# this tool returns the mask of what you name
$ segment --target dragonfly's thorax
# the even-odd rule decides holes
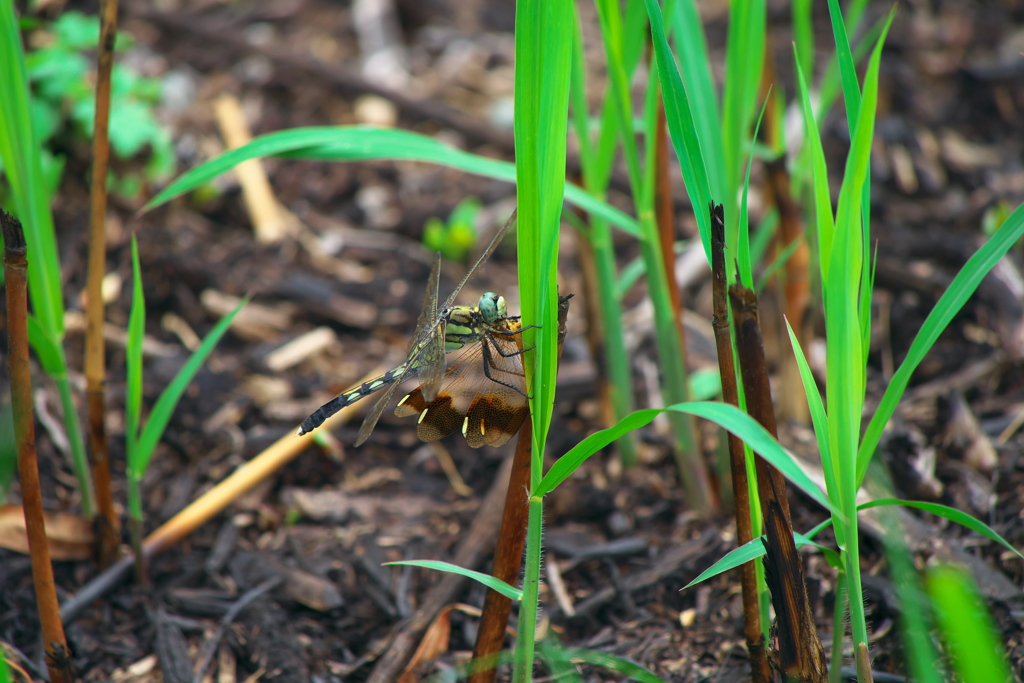
[[[452,307],[444,317],[444,336],[446,351],[450,352],[481,340],[491,331],[499,327],[504,327],[503,323],[507,320],[507,306],[504,297],[488,291],[481,298],[477,307],[459,306]]]

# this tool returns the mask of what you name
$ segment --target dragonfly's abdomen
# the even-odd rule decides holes
[[[378,391],[399,379],[405,371],[408,362],[401,365],[342,394],[322,406],[304,420],[300,427],[299,436],[307,433],[320,426],[326,419],[340,410]],[[415,373],[415,368],[411,371]]]

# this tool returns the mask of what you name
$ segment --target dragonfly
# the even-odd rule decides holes
[[[369,437],[398,387],[407,377],[417,376],[421,386],[401,401],[395,412],[400,416],[419,414],[418,433],[423,440],[434,440],[450,433],[461,425],[471,447],[503,444],[519,429],[528,411],[519,335],[524,330],[518,317],[508,317],[505,298],[492,292],[484,293],[476,306],[454,306],[454,301],[464,286],[491,255],[516,221],[517,211],[511,215],[442,306],[437,307],[440,261],[440,254],[432,269],[418,322],[407,352],[407,360],[396,368],[347,391],[321,406],[301,423],[299,435],[311,432],[339,410],[387,387],[361,426],[355,445],[361,445]],[[463,350],[451,365],[447,365],[447,353]]]

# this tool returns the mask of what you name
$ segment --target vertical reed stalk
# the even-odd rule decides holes
[[[101,24],[98,56],[93,158],[90,195],[90,241],[88,262],[86,352],[85,368],[90,431],[89,441],[92,458],[92,470],[98,509],[98,563],[103,569],[115,560],[119,543],[119,523],[113,506],[109,458],[109,447],[105,431],[105,363],[103,329],[105,319],[102,285],[106,270],[106,237],[105,226],[107,199],[106,183],[109,163],[109,119],[111,80],[116,35],[118,0],[101,0]]]
[[[15,218],[0,209],[0,226],[5,244],[4,263],[7,311],[8,346],[15,436],[23,507],[39,616],[46,654],[46,661],[51,683],[70,683],[72,678],[68,663],[68,651],[61,618],[46,533],[35,442],[27,318],[28,314],[26,245],[21,223]]]

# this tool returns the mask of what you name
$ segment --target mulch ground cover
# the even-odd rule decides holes
[[[496,224],[512,210],[512,186],[424,164],[383,162],[340,164],[266,160],[276,198],[296,217],[297,236],[271,247],[255,241],[233,174],[219,179],[212,197],[183,199],[133,220],[138,203],[114,199],[108,266],[125,284],[107,312],[110,324],[124,329],[130,304],[130,231],[138,232],[152,349],[145,366],[145,401],[151,403],[186,360],[190,332],[205,335],[234,298],[254,293],[247,321],[226,336],[181,402],[143,483],[148,528],[154,528],[298,423],[330,396],[401,360],[433,258],[419,240],[426,219],[446,216],[465,196],[479,197]],[[450,559],[479,513],[504,456],[493,449],[470,450],[460,438],[443,442],[467,490],[452,483],[433,447],[419,443],[410,422],[388,412],[367,444],[351,449],[359,422],[338,429],[336,449],[311,449],[190,537],[151,561],[149,587],[126,581],[91,605],[67,630],[74,665],[85,680],[188,680],[226,614],[246,599],[222,632],[209,671],[225,680],[364,680],[439,576],[424,570],[380,566],[391,559]],[[237,95],[256,135],[297,126],[390,121],[494,158],[511,159],[514,5],[510,2],[396,2],[390,19],[405,55],[406,81],[390,82],[361,73],[360,15],[353,6],[310,0],[258,3],[130,0],[122,4],[122,25],[139,43],[125,59],[169,85],[160,115],[172,129],[181,170],[224,150],[212,111],[216,97]],[[877,400],[934,302],[982,240],[982,219],[1002,202],[1013,208],[1024,198],[1024,4],[952,0],[901,4],[883,54],[871,200],[878,260],[868,395]],[[671,682],[748,680],[738,581],[727,574],[685,591],[679,590],[732,547],[735,535],[730,513],[708,518],[692,514],[679,485],[666,434],[652,426],[641,435],[642,466],[622,472],[612,452],[593,459],[546,504],[545,563],[559,568],[570,607],[542,594],[549,631],[563,645],[603,650],[633,659]],[[904,497],[941,501],[980,517],[1017,548],[1024,547],[1024,438],[1017,430],[1024,407],[1024,287],[1017,247],[987,279],[923,362],[878,454]],[[997,545],[934,517],[907,513],[907,537],[919,563],[952,558],[968,566],[992,610],[1018,681],[1024,677],[1024,562]],[[597,372],[582,341],[584,305],[575,239],[564,239],[562,291],[575,291],[549,452],[557,457],[601,424],[593,383]],[[68,166],[55,206],[67,302],[78,311],[85,282],[88,146],[67,142]],[[874,660],[878,672],[905,673],[897,626],[899,610],[875,530],[868,520],[863,563]],[[38,662],[38,631],[28,558],[0,549],[0,638]],[[73,479],[51,427],[37,431],[47,505],[74,511],[77,499]],[[112,340],[108,354],[110,419],[117,499],[123,502],[123,346]],[[818,555],[806,556],[811,598],[828,649],[835,574]],[[499,251],[461,296],[468,303],[488,289],[516,298],[512,249]],[[318,326],[332,331],[334,342],[283,370],[268,366],[269,353]],[[769,17],[780,84],[793,93],[788,3],[772,2]],[[473,647],[476,620],[470,608],[451,611],[451,642],[443,667]],[[830,169],[841,169],[849,137],[839,103],[823,126]],[[74,595],[98,570],[82,560],[55,564],[61,598]],[[726,31],[726,2],[702,6],[713,57],[721,65]],[[654,368],[652,331],[640,321],[629,349],[637,368]],[[685,298],[698,321],[711,319],[708,276],[689,283]],[[805,531],[825,517],[809,500],[793,493],[794,527]],[[793,450],[815,457],[808,428],[789,423],[781,437]],[[681,234],[693,236],[696,226],[677,175],[675,188]],[[690,335],[691,359],[706,357],[713,342],[696,322]],[[83,327],[69,326],[70,367],[82,368]],[[40,411],[60,412],[53,387],[39,372]],[[485,591],[471,582],[456,594],[460,605],[480,606]],[[833,44],[823,8],[815,15],[818,49]],[[581,11],[587,37],[598,35],[595,11],[584,2]],[[459,281],[462,266],[444,265],[442,291]],[[620,680],[613,672],[587,666],[585,680]],[[622,265],[638,251],[634,242],[619,235]],[[612,201],[629,208],[622,183],[613,183]],[[593,75],[601,75],[599,44],[593,39]],[[648,385],[637,373],[640,401],[650,401]],[[639,288],[624,300],[631,310],[643,301]],[[713,457],[716,435],[709,430],[704,448]]]

